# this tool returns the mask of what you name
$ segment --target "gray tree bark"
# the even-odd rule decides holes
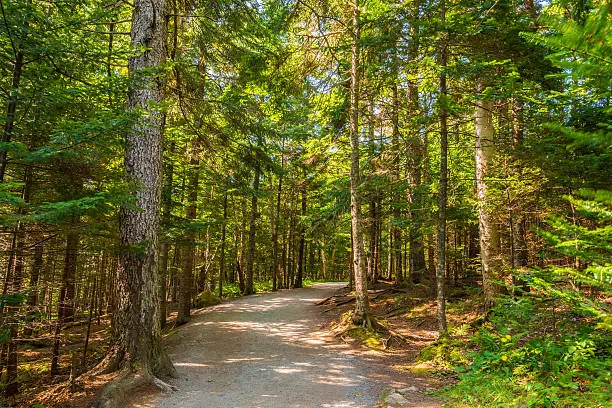
[[[488,310],[493,304],[495,297],[500,293],[501,287],[494,282],[502,280],[501,249],[500,234],[491,210],[490,193],[488,192],[487,179],[489,171],[489,166],[495,155],[494,138],[495,134],[492,115],[493,105],[492,101],[483,96],[480,100],[476,101],[475,115],[476,193],[478,204],[479,235],[485,304],[485,309]],[[485,90],[486,85],[480,80],[477,91],[481,93]]]
[[[369,301],[367,294],[367,287],[366,264],[363,243],[361,203],[361,195],[360,191],[361,181],[359,161],[359,109],[360,87],[360,47],[359,43],[361,34],[359,0],[354,0],[352,22],[353,39],[351,55],[351,63],[350,112],[349,117],[350,125],[349,130],[351,166],[350,173],[350,205],[353,257],[352,261],[356,298],[355,309],[352,319],[355,324],[364,324],[371,325]]]
[[[281,205],[282,190],[283,184],[284,158],[284,142],[281,153],[281,171],[279,175],[276,202],[276,206],[274,216],[274,223],[272,236],[273,246],[273,291],[277,290],[279,286],[283,286],[282,283],[278,286],[278,281],[280,265],[279,260],[279,246],[278,242],[279,236],[279,229]]]
[[[442,68],[439,85],[441,102],[440,107],[440,179],[438,211],[437,242],[437,249],[438,255],[436,268],[437,306],[437,313],[439,330],[440,334],[444,333],[447,327],[445,307],[445,279],[446,257],[446,222],[448,175],[448,129],[447,125],[448,115],[448,110],[446,105],[447,89],[447,80],[445,71],[447,63],[447,40],[446,35],[441,39],[440,64]],[[446,13],[446,6],[444,0],[441,5],[441,20],[445,23]]]
[[[135,0],[132,18],[131,45],[133,49],[146,48],[129,59],[128,68],[132,81],[128,94],[128,111],[139,113],[126,137],[126,146],[124,162],[127,179],[135,185],[133,192],[139,209],[123,207],[120,212],[120,239],[121,243],[118,267],[117,300],[113,342],[106,357],[95,371],[100,372],[109,372],[124,368],[127,376],[122,376],[103,389],[96,400],[95,406],[108,406],[118,393],[118,389],[138,383],[138,379],[155,382],[154,376],[168,376],[174,374],[174,369],[161,343],[158,259],[160,213],[162,182],[162,143],[165,114],[160,105],[165,95],[165,81],[162,66],[166,59],[167,7],[166,0]]]
[[[249,227],[247,261],[245,277],[245,286],[243,294],[248,295],[255,293],[253,287],[255,253],[256,241],[256,223],[258,215],[257,209],[259,185],[260,181],[260,170],[257,168],[255,172],[253,184],[253,190],[254,190],[251,201],[251,215]]]
[[[300,221],[299,234],[298,261],[297,269],[296,274],[294,285],[295,288],[301,288],[303,285],[303,279],[305,271],[305,237],[306,229],[303,223],[303,219],[306,215],[307,203],[307,187],[306,180],[304,180],[304,185],[302,186],[301,197],[301,212],[302,220]]]
[[[195,262],[195,241],[196,235],[192,228],[188,228],[185,234],[185,247],[183,253],[183,261],[181,273],[179,281],[177,325],[183,324],[189,321],[190,317],[191,301],[193,294],[193,284],[194,278],[193,273]],[[190,156],[190,165],[187,191],[187,197],[188,201],[185,215],[187,220],[195,220],[197,216],[197,204],[199,177],[199,145],[197,140],[192,141]]]

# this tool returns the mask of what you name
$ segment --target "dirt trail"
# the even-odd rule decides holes
[[[179,407],[183,408],[252,407],[270,408],[277,407],[376,407],[382,391],[413,386],[424,389],[425,385],[418,380],[399,375],[388,368],[382,355],[352,348],[327,335],[322,329],[325,319],[315,303],[331,295],[345,284],[339,283],[322,283],[308,288],[247,297],[203,310],[194,316],[191,322],[167,339],[167,345],[179,377],[171,382],[180,389],[168,395],[153,394],[139,395],[132,407]],[[440,407],[437,401],[415,391],[408,407]]]

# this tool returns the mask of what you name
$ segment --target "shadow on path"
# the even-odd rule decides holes
[[[247,297],[196,312],[191,322],[167,338],[166,343],[179,376],[173,383],[180,390],[171,394],[140,398],[133,407],[263,407],[375,407],[383,390],[408,386],[374,354],[363,354],[329,336],[320,328],[324,321],[315,303],[327,297],[345,284],[339,283],[323,283],[307,288]],[[433,400],[419,393],[413,404],[406,406],[431,407],[441,406]]]

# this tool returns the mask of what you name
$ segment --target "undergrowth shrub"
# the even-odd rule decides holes
[[[473,335],[462,342],[458,341],[461,337],[452,330],[421,353],[421,358],[432,361],[440,368],[451,368],[458,372],[459,382],[439,393],[449,399],[449,406],[490,407],[612,407],[612,322],[610,315],[612,292],[612,194],[608,191],[581,190],[580,198],[566,197],[587,222],[580,225],[560,216],[550,216],[549,227],[541,236],[549,243],[550,252],[556,257],[566,257],[568,266],[552,266],[520,273],[515,277],[529,285],[529,292],[521,293],[520,288],[515,288],[516,297],[500,297],[487,318],[475,321],[472,326]],[[456,357],[467,355],[467,363]]]
[[[550,299],[542,300],[534,296],[526,296],[516,300],[509,298],[502,299],[491,312],[490,319],[477,330],[471,339],[477,347],[477,351],[471,354],[471,365],[455,366],[459,372],[459,383],[442,391],[441,395],[450,399],[450,407],[462,403],[472,407],[506,406],[511,407],[596,407],[610,402],[610,387],[612,367],[612,344],[610,333],[598,329],[589,319],[577,315],[570,309],[556,310],[553,317]]]

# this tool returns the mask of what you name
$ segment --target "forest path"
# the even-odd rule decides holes
[[[171,382],[180,389],[170,394],[140,394],[132,407],[179,407],[184,408],[259,407],[263,408],[284,407],[376,407],[381,393],[392,388],[397,389],[417,385],[422,388],[418,380],[394,373],[385,363],[383,353],[372,353],[343,344],[324,331],[326,320],[317,302],[335,293],[345,283],[320,283],[307,288],[246,297],[197,312],[190,323],[166,339],[168,350],[178,372],[178,378]],[[436,400],[417,392],[406,407],[441,407]]]

